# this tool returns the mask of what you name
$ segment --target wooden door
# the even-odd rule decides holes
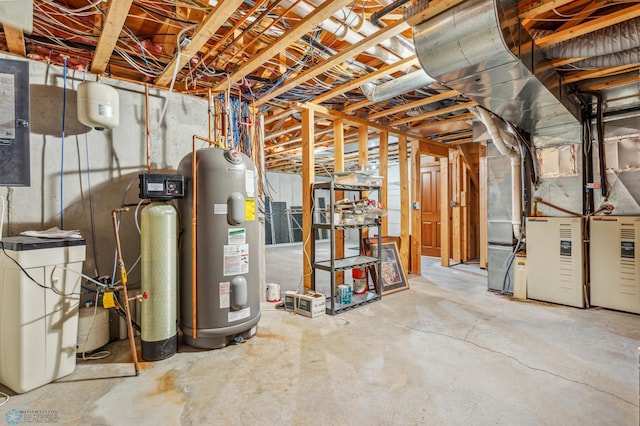
[[[441,240],[440,235],[441,218],[440,213],[440,165],[422,167],[421,174],[421,233],[422,240],[421,255],[426,256],[440,257]]]

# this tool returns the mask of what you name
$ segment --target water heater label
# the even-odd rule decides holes
[[[255,188],[255,174],[253,170],[246,170],[245,173],[245,184],[246,188],[245,189],[248,197],[254,197]]]
[[[228,244],[233,245],[237,245],[246,244],[246,229],[244,228],[238,228],[236,229],[229,229],[228,232]]]
[[[220,308],[229,308],[230,306],[230,282],[221,282],[219,286],[219,290]]]
[[[245,221],[253,221],[256,219],[255,208],[255,199],[253,198],[246,198],[245,201]]]
[[[228,322],[233,322],[246,318],[250,317],[251,311],[250,312],[250,307],[248,307],[238,311],[232,311],[228,312]]]
[[[226,215],[228,211],[228,208],[226,203],[224,204],[214,204],[214,214],[219,215]]]
[[[224,245],[224,260],[223,275],[226,276],[245,274],[249,272],[249,251],[248,244],[242,244],[238,245]]]
[[[560,255],[563,256],[572,256],[572,242],[567,240],[561,240],[560,243]]]

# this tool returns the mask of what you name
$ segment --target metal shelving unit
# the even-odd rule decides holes
[[[374,284],[375,291],[367,289],[366,293],[358,294],[352,293],[351,303],[347,304],[340,303],[337,299],[336,282],[336,272],[376,265],[379,271],[381,266],[381,256],[375,257],[361,255],[336,258],[335,249],[335,235],[336,231],[351,229],[357,229],[359,236],[359,253],[363,253],[362,230],[372,228],[377,228],[377,244],[381,245],[381,221],[378,217],[374,222],[358,224],[335,224],[335,191],[345,191],[358,192],[361,196],[363,192],[375,192],[379,194],[380,186],[366,185],[353,185],[337,184],[332,181],[313,184],[312,195],[315,199],[317,190],[329,190],[329,206],[328,223],[316,223],[315,216],[312,226],[312,239],[311,248],[312,270],[311,280],[312,288],[316,291],[316,276],[317,270],[330,272],[330,293],[327,297],[326,313],[332,315],[381,299],[380,286],[378,282]],[[316,233],[317,229],[329,229],[330,251],[329,259],[316,260]]]

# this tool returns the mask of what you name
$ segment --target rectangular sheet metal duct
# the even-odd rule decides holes
[[[414,27],[414,41],[419,59],[426,73],[501,117],[532,133],[544,127],[578,123],[579,109],[561,82],[561,78],[533,42],[531,38],[518,21],[516,5],[510,0],[468,0]]]

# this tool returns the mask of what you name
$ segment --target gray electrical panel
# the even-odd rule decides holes
[[[29,118],[29,63],[24,61],[0,59],[0,185],[7,186],[30,186],[30,152],[29,143],[30,139]]]

